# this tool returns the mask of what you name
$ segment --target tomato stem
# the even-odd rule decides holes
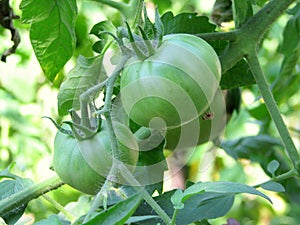
[[[254,15],[244,24],[238,29],[234,31],[234,36],[233,40],[229,39],[229,44],[223,52],[220,58],[222,66],[222,72],[223,74],[234,66],[238,62],[244,58],[249,52],[253,50],[251,45],[254,43],[259,44],[265,35],[269,28],[273,23],[295,0],[284,0],[286,1],[278,0],[272,0],[267,4],[259,11]],[[230,32],[228,36],[231,36]]]
[[[280,135],[284,145],[291,160],[293,164],[293,167],[300,171],[300,168],[298,168],[300,160],[299,154],[284,122],[278,107],[276,103],[267,80],[263,72],[258,59],[256,51],[254,47],[252,52],[246,56],[248,63],[253,74],[257,85],[261,93],[270,114]]]
[[[63,214],[64,214],[66,218],[72,222],[76,220],[74,216],[69,212],[60,204],[52,198],[49,196],[45,194],[44,196],[43,194],[43,198],[49,202],[50,202],[52,206]]]
[[[294,177],[298,175],[297,170],[293,168],[289,171],[285,173],[279,175],[273,178],[268,181],[252,186],[255,188],[259,188],[260,187],[264,184],[269,183],[267,182],[273,181],[277,182],[281,181]]]
[[[1,200],[0,203],[0,215],[3,215],[7,213],[12,210],[14,210],[17,205],[21,205],[26,204],[31,200],[36,198],[48,192],[58,188],[64,184],[58,176],[53,177],[41,182],[28,187],[12,195],[7,198]]]
[[[100,191],[96,196],[94,200],[93,205],[84,220],[86,222],[89,220],[90,216],[104,201],[104,197],[112,183],[111,178],[114,179],[119,172],[126,180],[129,184],[133,186],[138,190],[143,190],[143,197],[145,200],[166,223],[166,224],[170,224],[171,220],[161,207],[157,204],[147,191],[143,189],[139,183],[133,175],[123,163],[120,159],[120,155],[117,142],[117,139],[114,131],[112,119],[110,114],[112,105],[113,87],[115,82],[119,74],[130,57],[130,56],[125,55],[121,60],[117,67],[113,73],[109,78],[106,83],[106,90],[105,101],[103,109],[104,114],[107,124],[110,137],[111,144],[113,157],[113,163],[110,171],[105,182]]]
[[[127,182],[129,182],[130,185],[134,187],[136,191],[142,191],[144,200],[149,204],[152,208],[160,217],[166,224],[171,224],[171,219],[161,207],[143,187],[128,169],[123,163],[118,163],[119,170],[123,177],[126,178]]]
[[[236,40],[237,36],[237,31],[231,31],[227,32],[221,32],[205,33],[195,34],[195,36],[203,38],[203,39],[208,41],[215,40],[225,40],[232,41]]]

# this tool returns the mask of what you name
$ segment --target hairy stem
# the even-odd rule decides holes
[[[113,158],[117,158],[115,159],[120,160],[120,153],[119,153],[117,141],[113,126],[111,115],[112,101],[114,83],[122,70],[124,66],[130,57],[128,56],[124,56],[113,73],[109,78],[107,82],[106,88],[105,103],[103,110],[106,120],[110,137]],[[111,166],[114,167],[114,165]]]
[[[295,0],[272,0],[267,4],[258,12],[247,21],[240,29],[236,30],[236,39],[231,41],[220,57],[221,62],[222,66],[222,73],[224,73],[230,69],[246,55],[252,50],[252,44],[254,43],[259,44],[269,28],[273,23]]]
[[[50,202],[52,206],[56,208],[57,210],[63,214],[64,214],[65,217],[72,222],[75,221],[75,217],[69,212],[60,204],[52,198],[47,195],[43,195],[43,198],[49,202]]]
[[[294,169],[292,169],[289,171],[285,173],[280,175],[273,178],[268,181],[264,182],[260,184],[255,185],[252,187],[257,188],[262,186],[262,185],[267,183],[271,181],[279,182],[284,180],[289,179],[298,175],[297,170],[293,168]]]
[[[166,224],[171,224],[171,219],[166,213],[154,199],[149,194],[141,185],[138,181],[128,169],[124,164],[118,164],[119,169],[122,174],[123,177],[127,179],[125,180],[132,186],[137,190],[135,191],[141,191],[142,189],[144,199],[152,208],[165,223]]]
[[[280,135],[287,152],[293,164],[294,168],[298,169],[298,165],[300,161],[299,153],[298,152],[290,135],[281,115],[278,107],[275,101],[269,85],[260,65],[257,55],[257,53],[254,46],[252,51],[246,58],[253,74],[260,91],[262,95],[269,112],[273,120]]]
[[[25,204],[26,204],[33,199],[34,199],[50,191],[58,188],[64,184],[58,176],[54,176],[54,177],[48,179],[42,182],[28,187],[19,192],[16,193],[0,201],[0,215],[2,215],[12,210],[18,206]]]
[[[105,83],[106,87],[105,101],[103,109],[101,111],[105,117],[109,133],[111,146],[113,162],[109,173],[106,180],[101,189],[96,196],[94,200],[91,208],[85,218],[83,222],[87,222],[90,218],[93,212],[95,212],[99,206],[101,206],[105,200],[108,191],[111,186],[111,179],[114,180],[114,178],[118,172],[117,162],[120,160],[120,153],[118,147],[117,139],[114,131],[113,124],[111,117],[112,100],[114,83],[122,70],[125,64],[128,60],[130,56],[123,56],[123,57],[111,76],[107,79]],[[93,93],[98,89],[93,88],[86,91],[89,93]],[[100,88],[104,87],[101,84],[99,87]]]
[[[236,40],[237,36],[237,32],[235,31],[232,31],[228,32],[222,32],[206,33],[196,34],[194,35],[202,38],[207,41],[216,40],[225,40],[232,41]]]

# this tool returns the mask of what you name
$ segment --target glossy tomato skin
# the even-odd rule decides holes
[[[165,138],[166,138],[166,144],[165,148],[171,150],[194,147],[213,140],[218,137],[222,136],[222,134],[226,125],[227,118],[225,100],[222,91],[218,90],[212,102],[205,112],[206,112],[194,120],[177,128],[167,130]]]
[[[136,59],[132,59],[128,62],[123,71],[121,77],[121,97],[124,108],[134,122],[145,127],[149,127],[150,122],[153,118],[158,117],[165,121],[167,128],[177,127],[196,118],[204,112],[212,101],[219,84],[221,73],[220,63],[218,57],[210,45],[200,38],[187,34],[173,34],[165,36],[161,45],[152,56],[143,61]]]
[[[105,180],[105,178],[100,175],[94,170],[90,167],[83,157],[81,153],[76,139],[72,137],[62,133],[58,131],[55,138],[54,143],[53,165],[54,169],[58,175],[65,183],[78,190],[87,194],[95,195],[100,189]]]
[[[74,188],[82,192],[89,194],[94,195],[98,192],[105,181],[107,175],[112,165],[111,145],[108,132],[104,123],[100,132],[90,139],[78,140],[68,135],[62,133],[58,131],[55,138],[54,143],[53,168],[63,181]],[[131,170],[136,165],[138,158],[138,151],[135,149],[129,149],[118,140],[119,149],[121,154],[121,161],[126,165],[132,165]]]

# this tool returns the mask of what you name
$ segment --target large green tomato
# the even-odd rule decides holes
[[[221,75],[221,69],[218,57],[212,47],[202,39],[188,34],[173,34],[165,36],[161,44],[153,55],[143,61],[133,58],[126,64],[121,76],[121,98],[125,111],[134,122],[142,126],[151,127],[151,123],[164,121],[165,127],[170,128],[178,127],[185,123],[197,118],[204,113],[212,101],[218,87]],[[160,128],[164,126],[160,124],[155,127]],[[161,120],[154,121],[159,117]]]
[[[178,128],[167,130],[165,138],[166,138],[166,144],[165,148],[171,150],[193,147],[207,142],[213,140],[218,137],[221,136],[226,124],[227,119],[226,108],[224,97],[222,91],[218,90],[211,104],[204,113],[196,119]]]
[[[111,146],[108,131],[104,125],[103,128],[97,135],[89,139],[79,140],[58,131],[55,138],[54,143],[53,168],[63,181],[74,188],[85,193],[94,195],[99,191],[106,178],[105,177],[108,173],[112,165]],[[136,165],[138,158],[138,151],[135,149],[128,149],[119,139],[118,143],[121,154],[121,161],[126,165],[132,166],[130,170]]]

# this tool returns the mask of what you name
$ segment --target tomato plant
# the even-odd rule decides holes
[[[205,41],[192,35],[186,34],[172,34],[163,37],[162,42],[153,55],[144,60],[135,59],[131,59],[125,66],[121,76],[121,96],[123,105],[130,118],[135,122],[143,126],[149,127],[151,120],[155,118],[159,118],[163,120],[167,127],[177,127],[196,118],[205,111],[211,102],[219,85],[221,69],[218,57],[212,47]]]

